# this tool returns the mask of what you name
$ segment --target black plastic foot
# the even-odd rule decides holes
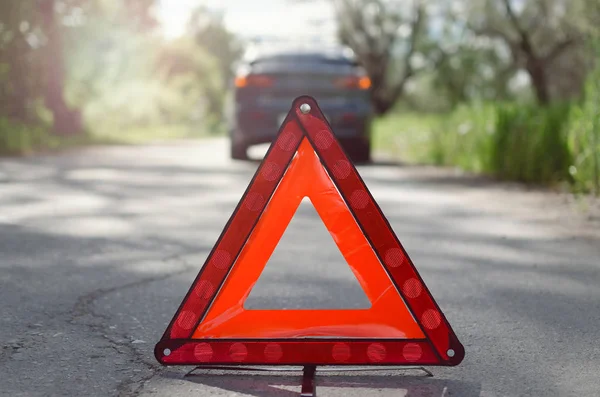
[[[300,397],[316,397],[316,389],[315,380],[316,366],[305,366],[303,370],[303,376],[302,387]]]

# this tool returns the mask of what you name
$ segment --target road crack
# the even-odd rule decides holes
[[[136,396],[140,394],[145,384],[163,368],[155,362],[147,359],[142,351],[136,348],[132,337],[124,333],[115,332],[108,324],[110,317],[95,310],[95,302],[104,297],[113,293],[168,279],[192,270],[195,268],[184,259],[185,253],[162,259],[163,262],[179,261],[180,269],[169,273],[144,278],[125,284],[108,288],[100,288],[78,298],[76,303],[70,313],[69,323],[75,326],[85,326],[108,343],[119,355],[125,356],[127,360],[133,364],[144,365],[145,370],[133,370],[136,374],[131,377],[120,382],[117,386],[118,396]],[[89,317],[92,321],[81,321],[85,317]]]

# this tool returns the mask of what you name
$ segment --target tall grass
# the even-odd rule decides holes
[[[376,147],[387,151],[394,150],[403,160],[446,166],[456,166],[467,171],[487,174],[501,179],[518,181],[531,184],[553,185],[566,183],[575,190],[581,192],[600,191],[600,69],[595,76],[590,77],[585,103],[579,105],[567,104],[558,104],[544,108],[532,104],[510,103],[463,106],[450,114],[436,115],[394,114],[376,123]]]
[[[588,192],[593,191],[595,195],[600,196],[600,66],[590,75],[586,86],[584,102],[578,106],[573,111],[573,116],[570,128],[570,148],[573,154],[573,164],[570,168],[570,172],[575,181],[575,187],[577,191]]]
[[[493,106],[482,104],[471,107],[465,106],[459,107],[456,111],[441,118],[432,130],[430,136],[429,157],[435,165],[454,165],[469,171],[480,172],[490,172],[490,155],[492,148],[492,138],[496,117]]]
[[[521,104],[497,106],[497,119],[491,147],[491,171],[498,177],[504,179],[530,183],[541,183],[546,184],[561,181],[567,179],[569,167],[572,163],[567,137],[570,109],[570,105],[557,105],[546,108],[541,108],[535,105],[525,106]]]
[[[391,113],[383,117],[377,118],[374,123],[373,130],[373,145],[376,151],[383,152],[396,158],[418,163],[426,163],[430,162],[431,136],[432,131],[443,116],[436,114],[422,114],[416,113],[404,112],[402,113]]]

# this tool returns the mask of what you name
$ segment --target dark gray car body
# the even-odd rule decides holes
[[[369,88],[342,85],[347,81],[353,82],[357,79],[368,79],[365,72],[343,48],[325,49],[287,49],[269,49],[246,58],[239,68],[229,113],[229,132],[231,140],[231,157],[238,159],[246,158],[247,147],[254,145],[271,142],[276,135],[295,98],[302,95],[308,95],[314,97],[331,125],[334,133],[354,161],[364,162],[370,159],[372,111]]]

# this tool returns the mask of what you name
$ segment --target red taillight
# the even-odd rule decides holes
[[[239,88],[248,87],[269,87],[273,85],[274,81],[272,77],[261,75],[249,75],[245,76],[240,76],[236,77],[235,82],[235,86]]]
[[[369,77],[365,76],[350,76],[337,79],[334,82],[335,85],[341,88],[350,89],[355,89],[366,90],[371,87],[371,81]]]

